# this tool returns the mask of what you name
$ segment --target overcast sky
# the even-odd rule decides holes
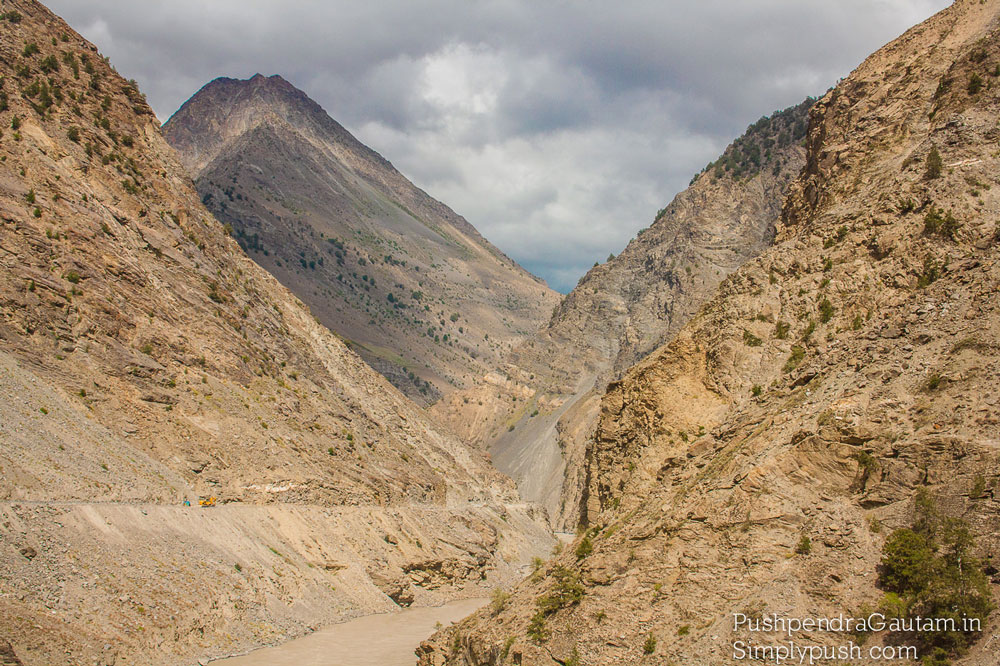
[[[126,78],[136,78],[161,120],[166,120],[185,100],[213,77],[280,74],[314,98],[335,118],[424,189],[459,212],[502,250],[564,292],[595,262],[615,253],[736,136],[762,115],[823,93],[876,49],[951,2],[944,0],[446,0],[50,0],[46,3],[101,49]]]

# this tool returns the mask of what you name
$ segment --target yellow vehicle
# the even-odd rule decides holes
[[[215,506],[217,499],[215,496],[212,496],[207,499],[203,499],[199,500],[199,505],[203,507],[211,507]]]

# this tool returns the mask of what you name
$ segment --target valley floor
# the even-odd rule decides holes
[[[275,647],[261,649],[246,655],[212,662],[213,666],[411,666],[415,660],[414,652],[421,642],[432,634],[436,627],[458,621],[485,605],[489,600],[474,598],[452,602],[441,606],[409,609],[394,613],[370,615],[332,626],[310,635]]]
[[[279,644],[351,618],[398,611],[400,606],[429,607],[463,599],[487,597],[493,589],[524,577],[531,557],[548,554],[554,543],[540,515],[527,505],[465,506],[334,507],[292,504],[255,505],[231,504],[209,508],[147,504],[8,501],[0,504],[0,542],[7,545],[0,557],[0,623],[11,630],[8,638],[25,666],[57,663],[94,665],[130,663],[170,666],[247,652],[261,646]],[[413,645],[433,631],[434,620]]]

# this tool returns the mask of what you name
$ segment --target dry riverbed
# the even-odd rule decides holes
[[[417,661],[414,652],[421,642],[434,632],[438,623],[446,626],[463,618],[485,605],[488,599],[465,599],[434,607],[411,608],[395,613],[370,615],[332,626],[279,646],[260,649],[243,656],[211,661],[212,666],[412,666]]]

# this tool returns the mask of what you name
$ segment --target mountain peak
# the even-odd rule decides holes
[[[299,130],[332,138],[357,150],[368,150],[337,122],[333,120],[319,104],[280,75],[267,76],[258,73],[247,79],[220,77],[212,80],[187,101],[163,126],[164,132],[180,153],[185,166],[195,178],[217,155],[226,144],[269,118],[278,117]],[[379,161],[383,158],[372,153]]]
[[[308,99],[308,96],[279,74],[273,74],[268,76],[258,73],[246,80],[234,79],[239,84],[254,84],[255,86],[277,90],[281,89],[293,91]]]
[[[486,373],[501,352],[544,321],[558,297],[487,241],[465,219],[415,186],[385,159],[352,136],[307,95],[279,76],[256,75],[247,80],[218,79],[201,90],[164,126],[166,136],[194,177],[202,199],[219,219],[231,225],[238,240],[251,255],[305,301],[323,324],[354,342],[363,358],[416,400],[428,403]],[[431,315],[431,302],[446,308]]]

